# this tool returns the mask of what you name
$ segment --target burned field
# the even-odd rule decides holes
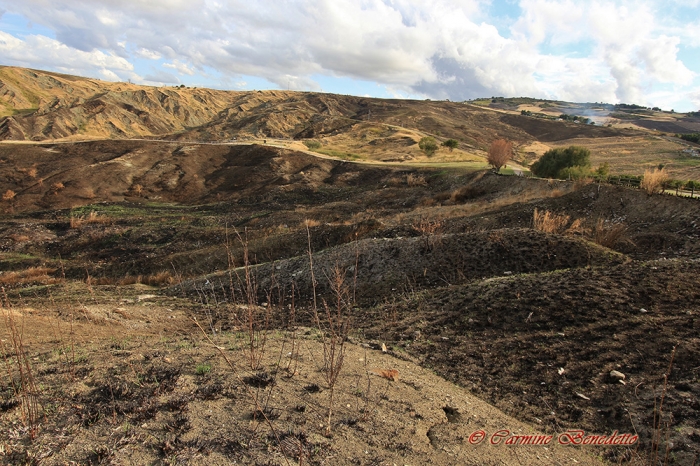
[[[86,145],[3,147],[3,190],[12,189],[17,195],[5,201],[0,227],[4,376],[0,385],[0,461],[11,464],[228,464],[232,462],[282,464],[385,464],[415,462],[509,464],[513,450],[469,444],[471,433],[497,431],[559,433],[575,428],[606,436],[614,431],[639,434],[639,443],[621,448],[518,446],[519,460],[529,464],[621,462],[691,464],[700,452],[699,404],[700,220],[698,200],[655,195],[615,186],[539,180],[479,172],[348,163],[272,147],[200,145],[173,142],[108,141]],[[327,351],[333,342],[346,358],[338,367]],[[54,157],[53,172],[42,173],[41,157]]]

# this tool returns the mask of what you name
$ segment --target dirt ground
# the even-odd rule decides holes
[[[327,432],[330,391],[324,375],[323,344],[316,329],[297,327],[270,332],[266,344],[256,347],[258,364],[251,370],[248,334],[242,331],[219,332],[206,338],[182,311],[172,310],[190,305],[148,294],[144,287],[126,288],[119,302],[107,302],[105,290],[90,292],[84,286],[71,289],[71,296],[93,295],[100,305],[85,305],[77,316],[25,307],[4,309],[25,326],[33,328],[49,320],[55,327],[54,339],[26,338],[26,350],[31,351],[36,384],[40,384],[43,415],[34,439],[28,442],[18,408],[3,404],[3,458],[6,464],[36,463],[45,464],[329,464],[465,464],[469,463],[490,464],[600,464],[598,447],[558,445],[504,445],[512,435],[540,435],[537,429],[506,415],[456,385],[413,363],[410,358],[393,356],[374,344],[361,343],[353,337],[346,343],[342,372],[334,388],[331,432]],[[491,436],[501,431],[502,445],[467,440],[480,430]],[[396,371],[391,378],[382,377],[382,371]]]
[[[481,172],[354,164],[263,146],[184,149],[181,143],[114,142],[30,147],[4,152],[3,184],[18,188],[0,220],[0,278],[3,318],[0,324],[4,376],[0,382],[0,461],[9,464],[328,464],[620,464],[692,464],[700,453],[698,340],[700,227],[699,201],[592,183],[541,180]],[[639,443],[623,447],[490,445],[488,438],[505,429],[511,433],[559,436],[573,429],[597,435],[637,434]],[[331,393],[322,339],[329,334],[329,317],[346,339],[343,367],[336,386],[329,435],[327,413]],[[535,209],[568,218],[565,229],[544,231],[532,222]],[[44,185],[32,180],[33,156],[53,161],[35,166]],[[186,174],[172,187],[167,184],[176,165]],[[79,189],[93,186],[94,198],[79,197]],[[60,173],[71,180],[53,194]],[[621,234],[612,241],[604,238],[611,230]],[[251,370],[251,353],[262,360]],[[488,439],[476,444],[481,429]]]

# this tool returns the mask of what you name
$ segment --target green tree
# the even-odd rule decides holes
[[[439,147],[436,140],[433,137],[427,136],[422,138],[419,142],[419,147],[427,156],[431,156],[437,151]]]
[[[590,168],[590,151],[586,148],[578,146],[570,146],[567,148],[558,148],[549,150],[536,162],[530,168],[532,173],[539,177],[548,178],[565,178],[571,171],[566,172],[566,169],[575,167]]]
[[[453,139],[448,139],[441,144],[441,146],[449,148],[450,152],[451,152],[456,148],[459,146],[459,142],[457,140]]]

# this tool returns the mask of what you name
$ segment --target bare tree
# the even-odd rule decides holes
[[[499,139],[494,141],[489,148],[487,160],[490,165],[498,172],[512,158],[512,143],[503,139]]]

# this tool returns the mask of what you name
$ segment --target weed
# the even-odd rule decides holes
[[[196,374],[201,376],[206,374],[210,372],[211,370],[211,365],[204,363],[202,364],[198,364],[195,369]]]

